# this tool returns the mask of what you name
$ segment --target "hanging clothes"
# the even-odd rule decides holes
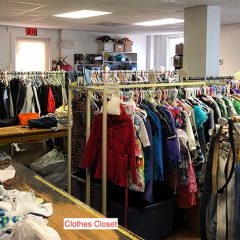
[[[16,78],[13,78],[10,82],[10,88],[12,99],[14,111],[14,116],[15,116],[20,113],[23,108],[24,102],[25,102],[26,94],[26,87],[23,82]]]
[[[133,183],[137,183],[136,165],[135,146],[135,133],[133,124],[132,119],[125,113],[123,105],[121,107],[121,112],[120,116],[108,115],[107,120],[107,127],[108,125],[107,134],[107,178],[115,184],[122,187],[128,187],[128,173],[127,169],[130,168]],[[102,174],[102,113],[96,116],[90,135],[83,157],[82,166],[84,168],[93,166],[95,160],[97,159],[95,177],[101,180]]]
[[[66,90],[63,86],[58,84],[62,82],[60,75],[56,75],[48,74],[44,76],[40,76],[39,74],[30,73],[26,74],[22,73],[20,74],[14,73],[14,76],[9,78],[2,74],[1,91],[1,97],[0,101],[1,107],[0,118],[7,119],[16,117],[19,113],[36,112],[40,113],[43,116],[49,113],[54,113],[55,109],[63,105],[64,99],[64,94],[66,98]],[[56,85],[51,85],[55,82],[56,80]],[[49,90],[51,87],[51,91]]]
[[[4,84],[0,82],[0,119],[5,119],[6,117],[6,113],[5,102],[4,98],[5,86]]]
[[[47,109],[48,113],[54,113],[56,109],[54,96],[53,95],[51,87],[48,87],[48,102]]]
[[[35,110],[35,106],[34,101],[33,95],[34,96],[32,87],[29,83],[26,87],[26,98],[25,98],[23,107],[21,111],[21,113],[29,113],[33,112],[34,114]]]
[[[151,203],[153,202],[153,135],[152,128],[150,122],[148,118],[146,118],[146,119],[144,122],[147,132],[150,144],[151,145],[145,148],[144,149],[145,168],[144,172],[145,174],[145,189],[143,197],[145,200]]]

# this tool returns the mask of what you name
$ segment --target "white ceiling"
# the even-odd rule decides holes
[[[172,32],[183,31],[183,24],[178,24],[170,26],[145,27],[139,26],[133,26],[132,23],[163,18],[184,18],[183,13],[183,8],[206,4],[221,7],[222,11],[222,24],[233,24],[240,23],[240,0],[0,0],[0,25],[28,26],[63,29],[75,29],[100,32],[123,33],[133,32],[137,33],[144,32]],[[113,12],[113,14],[102,16],[76,20],[53,17],[53,15],[73,11],[83,10],[81,9],[108,11]],[[106,26],[106,24],[112,24],[115,26]],[[121,24],[118,26],[114,25],[116,24]]]

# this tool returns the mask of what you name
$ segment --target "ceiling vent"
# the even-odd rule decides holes
[[[94,25],[103,26],[110,27],[114,27],[126,25],[128,24],[117,23],[111,22],[102,22],[94,24]]]

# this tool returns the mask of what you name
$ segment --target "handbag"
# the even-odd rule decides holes
[[[21,113],[23,114],[18,114],[19,122],[20,120],[20,125],[28,126],[26,125],[28,125],[28,121],[34,119],[38,119],[40,117],[39,113]]]

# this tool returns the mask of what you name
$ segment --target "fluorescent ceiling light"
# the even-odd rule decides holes
[[[56,15],[53,16],[57,17],[68,18],[77,19],[93,17],[98,16],[110,14],[112,14],[112,12],[95,11],[93,10],[79,10],[81,11],[76,11],[72,12],[64,13]]]
[[[152,26],[167,25],[179,23],[181,23],[185,21],[182,19],[166,18],[167,19],[162,19],[149,21],[143,22],[135,23],[132,25],[148,26]]]

